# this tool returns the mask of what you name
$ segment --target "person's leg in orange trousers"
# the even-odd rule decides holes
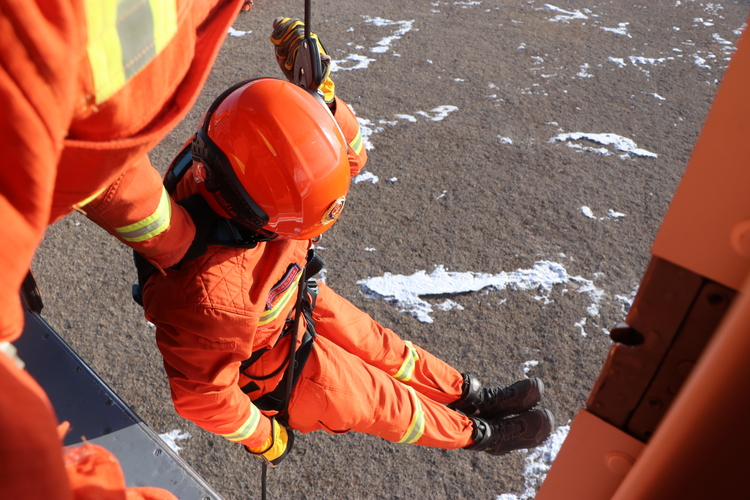
[[[348,352],[389,375],[394,376],[420,393],[439,403],[447,404],[452,403],[459,399],[462,393],[463,376],[453,367],[419,347],[404,341],[391,330],[383,327],[368,315],[340,296],[324,284],[320,283],[320,291],[313,314],[318,335],[326,338]]]
[[[336,433],[352,431],[374,435],[393,442],[402,442],[447,449],[462,448],[472,444],[473,425],[470,419],[422,394],[334,343],[322,335],[318,335],[314,347],[292,394],[289,409],[289,426],[304,433],[320,430]]]

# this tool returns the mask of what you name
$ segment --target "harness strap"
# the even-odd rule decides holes
[[[289,359],[270,374],[259,377],[247,375],[246,370],[264,354],[270,348],[266,348],[253,352],[252,356],[243,362],[240,367],[240,372],[252,381],[242,387],[243,392],[248,393],[260,388],[254,381],[259,380],[265,380],[276,375],[283,369],[288,369],[274,390],[254,400],[254,405],[263,411],[280,411],[285,409],[288,402],[289,395],[295,386],[314,346],[314,341],[316,336],[315,323],[312,314],[316,302],[318,291],[318,284],[316,280],[310,279],[300,284],[300,289],[301,298],[299,308],[306,321],[306,328],[301,344],[294,354],[294,366],[290,371]],[[323,260],[314,250],[310,250],[307,258],[308,262],[305,268],[305,276],[312,276],[320,272],[324,264]],[[293,327],[297,322],[288,320],[291,324],[291,328],[285,327],[280,338],[297,330]]]

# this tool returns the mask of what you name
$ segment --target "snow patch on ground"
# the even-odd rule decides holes
[[[587,206],[582,206],[580,209],[582,214],[588,218],[595,220],[605,220],[605,217],[601,217],[597,218],[594,214],[591,208]],[[626,214],[619,212],[615,211],[612,209],[608,209],[607,217],[614,219],[626,217]]]
[[[586,140],[598,143],[607,146],[611,146],[616,150],[624,152],[631,156],[636,156],[657,158],[658,154],[637,147],[637,145],[633,140],[616,134],[608,133],[590,133],[574,132],[572,133],[563,133],[551,138],[548,142],[552,143],[558,141],[573,141]]]
[[[495,500],[531,500],[536,496],[536,492],[543,482],[563,444],[570,430],[570,425],[565,425],[557,428],[544,444],[529,451],[525,459],[524,478],[524,483],[525,491],[520,495],[506,493],[497,496]]]
[[[167,433],[159,434],[159,436],[164,443],[172,449],[175,453],[179,453],[182,447],[178,446],[176,442],[190,438],[192,436],[187,432],[183,432],[178,429],[175,429]]]
[[[625,22],[621,22],[623,23],[618,23],[618,28],[599,27],[600,29],[617,34],[626,36],[629,38],[633,38],[627,31],[627,26],[631,23]]]
[[[451,105],[443,105],[434,108],[428,112],[422,111],[416,111],[413,115],[402,113],[393,114],[397,120],[390,120],[382,119],[375,121],[357,116],[357,119],[359,124],[364,146],[367,151],[374,149],[371,137],[375,134],[383,131],[385,126],[395,126],[405,121],[411,123],[418,123],[417,115],[423,117],[435,122],[444,120],[449,114],[458,110],[458,107]]]
[[[365,296],[394,303],[399,310],[411,314],[422,323],[432,323],[433,306],[421,297],[425,296],[474,292],[487,288],[502,290],[509,288],[515,290],[536,290],[541,294],[534,298],[550,303],[549,295],[553,286],[572,282],[579,285],[578,293],[586,293],[593,300],[587,311],[591,317],[599,316],[599,308],[604,292],[594,286],[593,281],[577,276],[570,276],[561,264],[548,261],[537,261],[531,269],[520,269],[510,272],[504,271],[494,275],[470,272],[448,272],[443,265],[437,265],[429,275],[424,269],[409,276],[392,274],[387,272],[382,275],[357,281]]]
[[[375,175],[368,171],[366,171],[359,174],[353,178],[353,182],[356,184],[367,181],[371,182],[373,184],[377,183],[379,180],[378,176]]]
[[[236,37],[241,37],[247,34],[251,34],[253,32],[251,31],[245,31],[237,30],[231,27],[229,27],[228,31],[228,35]]]
[[[378,54],[382,54],[387,52],[391,49],[391,45],[407,33],[412,30],[414,20],[395,21],[385,19],[378,17],[362,16],[365,23],[380,27],[395,28],[390,35],[381,39],[368,49],[370,53]],[[332,60],[331,65],[331,72],[367,69],[371,63],[377,60],[361,54],[352,53],[341,59]],[[365,48],[361,46],[356,46],[357,51]],[[350,28],[350,32],[355,30]]]
[[[558,12],[560,13],[553,18],[550,18],[549,21],[554,22],[561,22],[567,23],[575,19],[588,19],[588,17],[579,10],[571,11],[567,11],[565,10],[550,4],[545,4],[546,9],[554,12]]]
[[[464,307],[456,302],[449,299],[447,299],[441,303],[435,305],[436,308],[442,311],[449,311],[453,309],[460,310],[464,310]]]
[[[538,360],[530,360],[523,363],[523,371],[524,375],[528,378],[528,374],[532,368],[538,366],[539,362]]]

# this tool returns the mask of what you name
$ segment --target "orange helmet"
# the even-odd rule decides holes
[[[198,177],[204,180],[206,190],[213,196],[207,199],[214,209],[219,208],[235,221],[255,231],[265,239],[281,238],[308,239],[318,236],[330,227],[342,211],[349,186],[350,174],[346,141],[330,110],[317,95],[286,81],[270,78],[261,78],[240,83],[225,91],[209,108],[193,140],[191,152],[197,168]]]

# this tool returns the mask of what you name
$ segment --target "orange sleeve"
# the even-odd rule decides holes
[[[350,173],[351,177],[356,176],[364,166],[367,160],[367,154],[359,124],[353,110],[341,98],[335,97],[336,103],[334,116],[340,127],[348,144],[348,155],[350,166]]]
[[[247,345],[247,332],[258,321],[250,321],[249,316],[199,306],[170,309],[161,308],[157,311],[149,311],[149,300],[144,299],[147,318],[157,324],[156,340],[163,357],[165,370],[169,380],[172,398],[176,412],[205,430],[222,436],[231,441],[254,447],[262,445],[272,430],[270,421],[251,401],[238,385],[240,363],[249,357],[252,348]],[[158,314],[158,320],[152,316],[154,312]]]
[[[88,218],[161,268],[172,266],[180,260],[190,246],[195,233],[195,227],[190,217],[185,210],[171,199],[163,187],[161,176],[152,166],[148,157],[145,155],[137,161],[92,201],[80,208]]]
[[[42,238],[49,215],[58,162],[66,132],[73,116],[76,76],[69,65],[83,53],[85,38],[83,20],[78,17],[69,2],[46,2],[41,6],[34,2],[11,2],[1,0],[0,8],[0,107],[3,111],[3,126],[0,135],[0,149],[3,153],[2,179],[0,186],[0,280],[3,285],[0,289],[0,340],[14,341],[22,331],[23,323],[19,292],[20,286],[30,266],[34,252]]]

